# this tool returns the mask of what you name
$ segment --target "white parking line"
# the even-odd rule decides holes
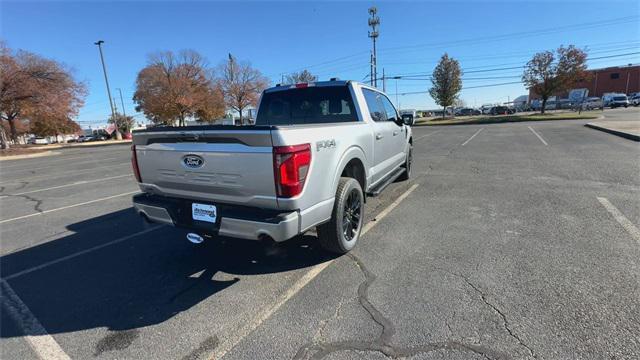
[[[424,138],[432,135],[442,131],[443,130],[438,130],[433,132],[432,132],[428,134],[422,136],[416,139],[415,141],[418,141]]]
[[[260,326],[263,322],[273,315],[277,310],[294,296],[325,269],[335,261],[330,259],[329,261],[316,265],[307,272],[289,288],[280,295],[273,305],[270,306],[258,313],[254,319],[241,328],[232,336],[226,341],[220,344],[209,358],[218,360],[223,357],[243,340],[247,336]],[[396,207],[412,192],[420,185],[414,184],[391,204],[375,217],[375,221],[371,221],[362,228],[361,237],[370,230],[386,216]]]
[[[602,197],[597,197],[598,200],[605,208],[614,218],[636,241],[640,246],[640,230],[630,221],[612,204],[606,198]]]
[[[126,160],[126,157],[119,156],[121,157],[114,157],[99,159],[88,159],[84,161],[73,162],[72,165],[79,165],[88,163],[92,163],[101,164],[102,162],[114,160]],[[46,169],[53,167],[60,166],[61,163],[67,163],[68,159],[64,159],[64,161],[55,163],[49,164],[45,166],[30,168],[26,168],[14,170],[11,170],[11,173],[19,172],[32,171]]]
[[[5,280],[0,280],[2,304],[8,314],[17,324],[22,330],[24,334],[24,338],[40,359],[46,360],[50,359],[55,360],[62,360],[71,359],[62,349],[52,336],[48,334],[46,330]]]
[[[21,216],[0,221],[0,224],[22,219],[43,215],[48,213],[67,209],[85,205],[98,202],[107,200],[123,196],[134,194],[140,192],[138,190],[116,195],[110,196],[89,201],[57,208]]]
[[[538,137],[538,139],[546,146],[548,146],[548,143],[542,138],[540,134],[539,134],[530,126],[527,127]]]
[[[107,169],[108,168],[121,167],[129,162],[115,164],[114,165],[100,166],[93,168],[82,170],[69,172],[65,172],[56,174],[46,174],[35,176],[29,176],[24,178],[30,181],[43,178],[54,178],[61,177],[69,175],[74,175],[89,172],[95,172],[99,170]],[[21,183],[18,179],[9,180],[1,182],[0,184],[4,185],[9,184],[19,184]]]
[[[5,198],[12,196],[17,196],[29,194],[39,192],[56,189],[73,186],[98,182],[114,179],[126,177],[132,177],[134,174],[126,174],[122,175],[92,180],[78,181],[73,183],[57,186],[28,191],[19,193],[4,195],[0,196],[0,199]]]
[[[483,128],[480,129],[476,132],[468,139],[463,143],[462,142],[461,146],[465,146],[468,143],[483,130],[485,129]]]
[[[119,243],[123,242],[135,237],[148,233],[164,226],[165,225],[156,225],[142,231],[137,232],[115,240],[92,247],[60,258],[50,261],[44,263],[18,272],[5,277],[3,278],[7,281],[30,273],[39,270],[43,269],[55,264],[66,261],[85,254],[90,253],[103,248]]]

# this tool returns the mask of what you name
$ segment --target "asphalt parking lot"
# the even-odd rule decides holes
[[[368,200],[366,232],[352,254],[336,258],[321,251],[312,233],[276,246],[225,238],[195,246],[185,240],[185,232],[165,226],[144,224],[133,212],[130,198],[138,189],[130,170],[130,147],[118,145],[96,148],[64,149],[61,155],[0,162],[0,197],[2,314],[0,341],[3,359],[51,358],[154,359],[379,359],[390,357],[428,359],[640,359],[640,171],[638,143],[584,127],[587,120],[414,128],[414,176],[410,181],[393,184],[379,197]],[[606,118],[638,120],[638,108],[605,110]]]

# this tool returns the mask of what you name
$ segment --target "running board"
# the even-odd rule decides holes
[[[367,196],[375,197],[379,195],[387,186],[394,182],[397,178],[403,174],[406,170],[404,167],[399,167],[390,175],[383,181],[374,188],[367,192]]]

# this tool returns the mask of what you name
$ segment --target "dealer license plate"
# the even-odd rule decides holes
[[[192,216],[193,220],[203,221],[212,223],[216,223],[217,214],[217,210],[215,205],[192,203]]]

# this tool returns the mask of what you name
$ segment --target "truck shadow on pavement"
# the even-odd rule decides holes
[[[277,273],[306,267],[330,260],[333,256],[319,249],[315,236],[305,235],[277,245],[269,246],[258,242],[222,238],[194,246],[185,239],[186,232],[170,227],[144,224],[131,208],[70,225],[66,228],[73,234],[0,257],[1,275],[51,335],[103,327],[120,332],[120,338],[105,339],[95,348],[97,352],[126,348],[137,336],[138,328],[161,323],[224,291],[233,291],[233,285],[252,275]],[[0,337],[5,338],[36,334],[24,334],[19,325],[20,315],[6,311],[4,302],[2,315],[13,319],[12,324],[1,320]],[[90,251],[86,250],[147,229],[146,233]],[[43,264],[50,264],[45,267],[29,271]],[[240,310],[234,307],[226,310],[230,312]],[[69,257],[82,251],[86,252],[74,257]]]

